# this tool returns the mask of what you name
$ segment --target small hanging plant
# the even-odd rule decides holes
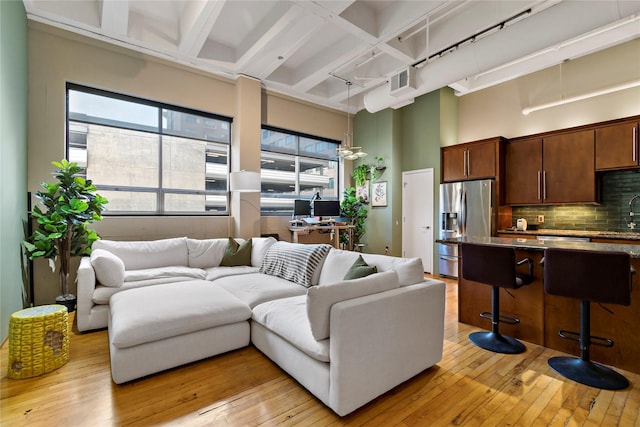
[[[366,164],[363,164],[359,165],[355,168],[354,169],[352,173],[352,177],[354,180],[356,187],[358,187],[364,185],[367,178],[367,174],[369,173],[370,167],[370,166]]]

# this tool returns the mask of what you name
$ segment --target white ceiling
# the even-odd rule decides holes
[[[601,1],[531,0],[490,1],[346,0],[248,1],[230,0],[24,0],[28,18],[81,34],[230,78],[245,75],[259,79],[265,88],[319,104],[354,113],[366,107],[370,111],[406,105],[416,96],[450,85],[460,95],[499,83],[636,38],[640,36],[640,0],[605,0]],[[398,95],[389,94],[389,78],[401,70],[415,65],[415,88]],[[346,81],[352,82],[348,106]]]

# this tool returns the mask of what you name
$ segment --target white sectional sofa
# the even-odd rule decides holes
[[[78,273],[78,305],[76,317],[80,331],[108,327],[113,380],[119,383],[244,346],[251,343],[339,415],[344,416],[441,360],[443,348],[445,285],[442,281],[424,278],[420,260],[338,250],[325,245],[302,245],[276,241],[272,238],[251,238],[250,256],[242,266],[220,266],[229,243],[227,238],[202,240],[176,238],[149,242],[120,242],[100,240],[94,243],[92,256],[83,258]],[[345,281],[345,276],[365,270],[370,273],[374,266],[377,272]],[[356,261],[367,263],[358,267]]]

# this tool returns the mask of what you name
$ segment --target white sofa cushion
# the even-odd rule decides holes
[[[92,267],[95,271],[96,277],[100,284],[110,287],[120,287],[124,283],[125,275],[125,266],[123,261],[113,253],[102,249],[93,249],[90,258]]]
[[[162,284],[176,284],[182,282],[191,281],[195,280],[191,277],[167,277],[163,278],[156,278],[130,282],[125,281],[123,285],[119,287],[96,286],[92,296],[92,303],[99,305],[108,305],[111,297],[115,294],[127,290]]]
[[[294,297],[278,299],[260,304],[253,309],[252,319],[286,340],[297,348],[318,361],[329,362],[329,339],[317,340],[312,335],[306,310],[306,296],[303,295]]]
[[[253,267],[260,267],[262,264],[265,255],[267,251],[273,244],[277,242],[276,238],[270,237],[261,237],[259,238],[252,238],[252,244],[251,263]]]
[[[261,273],[246,274],[224,277],[216,280],[213,285],[221,287],[228,291],[247,304],[252,308],[264,302],[276,299],[302,295],[306,294],[307,288],[294,283],[285,279]]]
[[[222,266],[218,267],[213,267],[205,268],[206,280],[213,281],[218,279],[224,277],[235,275],[240,275],[252,273],[257,273],[260,269],[257,267],[249,266],[245,266],[225,267]]]
[[[202,269],[183,266],[170,266],[168,267],[163,267],[134,270],[126,270],[124,274],[125,276],[125,282],[132,282],[153,279],[163,278],[186,277],[194,279],[206,279],[206,272]]]
[[[325,244],[311,245],[290,243],[281,241],[275,243],[267,250],[260,268],[260,272],[282,278],[307,287],[316,285],[322,265],[332,246]]]
[[[199,280],[180,283],[176,285],[170,284],[134,289],[116,294],[110,299],[111,325],[109,331],[111,344],[118,348],[126,348],[145,343],[181,335],[222,325],[232,324],[250,319],[251,309],[232,295],[206,281]]]
[[[323,285],[342,281],[347,272],[360,255],[368,265],[377,267],[378,272],[394,271],[398,274],[399,286],[405,286],[417,283],[424,281],[424,275],[422,263],[420,258],[404,258],[375,254],[368,254],[336,249],[331,249],[321,269],[318,284]]]
[[[227,238],[223,238],[200,240],[187,238],[188,258],[188,266],[202,269],[219,266],[224,254],[228,240]],[[241,238],[236,240],[240,242]]]
[[[185,236],[180,238],[174,238],[150,241],[120,241],[98,240],[93,243],[92,249],[104,249],[118,256],[125,263],[125,270],[136,270],[179,265],[182,266],[188,266],[188,253],[186,240]]]
[[[361,278],[336,282],[331,284],[321,285],[309,288],[306,299],[307,311],[312,334],[316,340],[321,340],[329,337],[330,325],[330,311],[333,304],[350,299],[394,289],[399,287],[398,276],[394,271],[386,271],[388,272],[377,273]]]

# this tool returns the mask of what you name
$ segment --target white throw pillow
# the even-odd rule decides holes
[[[215,239],[207,239],[203,240],[191,239],[187,239],[188,257],[189,267],[202,268],[218,267],[224,255],[226,246],[229,238],[217,238]],[[242,243],[241,239],[237,239],[238,243]]]
[[[310,287],[307,293],[307,312],[313,336],[317,340],[321,340],[329,337],[330,333],[330,311],[333,304],[343,301],[385,291],[399,287],[398,276],[395,271],[389,271],[374,274],[361,278],[337,282],[336,283]]]
[[[123,261],[118,257],[107,250],[99,249],[93,249],[90,257],[92,265],[95,271],[96,277],[102,286],[113,287],[120,287],[124,283],[125,271],[125,266]]]
[[[264,256],[269,248],[278,241],[272,237],[256,238],[252,238],[252,242],[251,263],[253,267],[260,267],[262,264]]]

